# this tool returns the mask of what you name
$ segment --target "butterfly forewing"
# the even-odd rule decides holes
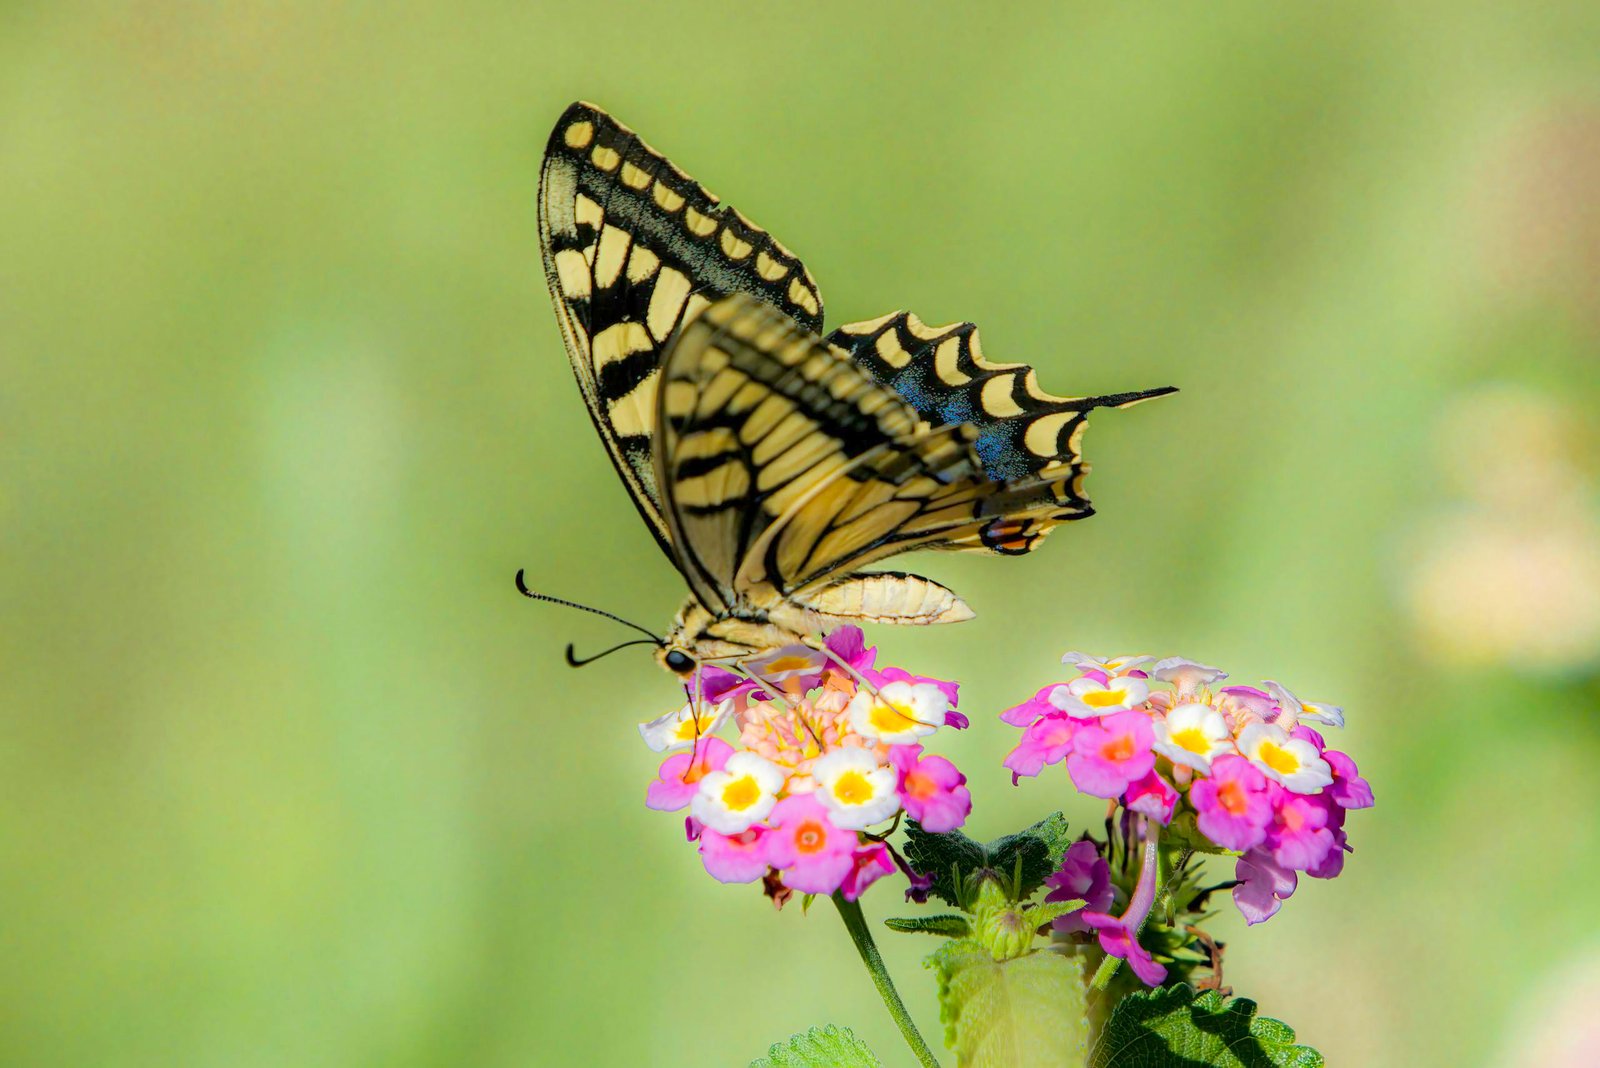
[[[733,292],[749,293],[814,331],[821,328],[823,303],[805,265],[762,230],[714,196],[598,108],[578,102],[558,121],[547,147],[540,185],[540,233],[546,272],[566,345],[584,401],[623,481],[663,548],[672,554],[653,461],[657,382],[664,345],[678,328],[714,300]]]

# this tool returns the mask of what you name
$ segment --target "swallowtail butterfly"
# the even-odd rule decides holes
[[[918,575],[860,570],[871,563],[915,548],[1028,554],[1055,524],[1092,514],[1081,485],[1088,468],[1078,449],[1088,410],[1128,405],[1173,391],[1167,388],[1097,397],[1062,398],[1041,391],[1030,366],[986,362],[972,323],[930,326],[905,311],[823,332],[823,303],[811,273],[793,253],[594,105],[576,102],[563,113],[548,142],[538,193],[543,263],[570,361],[592,420],[637,508],[691,591],[666,637],[654,639],[664,667],[687,676],[702,662],[734,664],[848,622],[927,624],[963,621],[974,614],[951,590]]]

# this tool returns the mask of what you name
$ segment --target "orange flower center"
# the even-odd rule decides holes
[[[798,851],[802,853],[814,853],[822,849],[826,842],[826,832],[820,824],[814,821],[810,821],[801,825],[795,836],[795,844]]]
[[[1106,743],[1101,749],[1101,754],[1107,761],[1120,762],[1129,759],[1134,753],[1135,747],[1133,738],[1129,735],[1123,734]]]
[[[1248,795],[1243,785],[1236,780],[1229,780],[1222,783],[1217,792],[1217,800],[1220,806],[1231,815],[1238,816],[1242,815],[1248,810]]]

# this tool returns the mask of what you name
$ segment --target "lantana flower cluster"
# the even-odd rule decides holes
[[[1279,683],[1217,687],[1228,675],[1219,669],[1179,657],[1126,656],[1102,658],[1071,651],[1062,658],[1079,672],[1073,680],[1044,687],[1030,699],[1002,713],[1004,722],[1023,728],[1022,740],[1004,760],[1014,777],[1037,775],[1048,765],[1062,762],[1078,791],[1110,799],[1166,829],[1165,838],[1202,851],[1238,855],[1233,899],[1249,924],[1270,919],[1294,890],[1299,872],[1318,879],[1338,876],[1349,848],[1344,827],[1346,811],[1373,805],[1373,793],[1349,756],[1328,746],[1316,727],[1342,727],[1343,711],[1335,706],[1302,700]]]
[[[947,758],[924,753],[923,742],[942,727],[965,728],[968,720],[956,711],[958,684],[875,666],[877,650],[865,646],[860,628],[843,626],[825,637],[825,651],[801,645],[780,649],[744,664],[739,673],[708,666],[687,683],[685,705],[639,727],[645,742],[656,752],[670,753],[647,788],[646,805],[662,811],[688,810],[686,829],[710,875],[726,883],[763,881],[766,891],[780,906],[790,893],[833,894],[854,900],[874,881],[906,865],[885,839],[902,812],[933,832],[953,830],[964,822],[972,804],[965,777]]]

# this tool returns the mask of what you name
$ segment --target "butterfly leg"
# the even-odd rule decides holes
[[[733,662],[732,666],[735,671],[763,687],[772,703],[776,704],[781,710],[791,713],[803,727],[820,749],[825,748],[825,744],[813,725],[800,711],[797,705],[784,697],[782,689],[751,668],[745,659],[740,659]]]
[[[821,653],[847,674],[854,678],[858,685],[876,698],[881,697],[878,687],[873,684],[859,671],[831,650],[820,635],[811,635],[802,639],[806,645]]]

